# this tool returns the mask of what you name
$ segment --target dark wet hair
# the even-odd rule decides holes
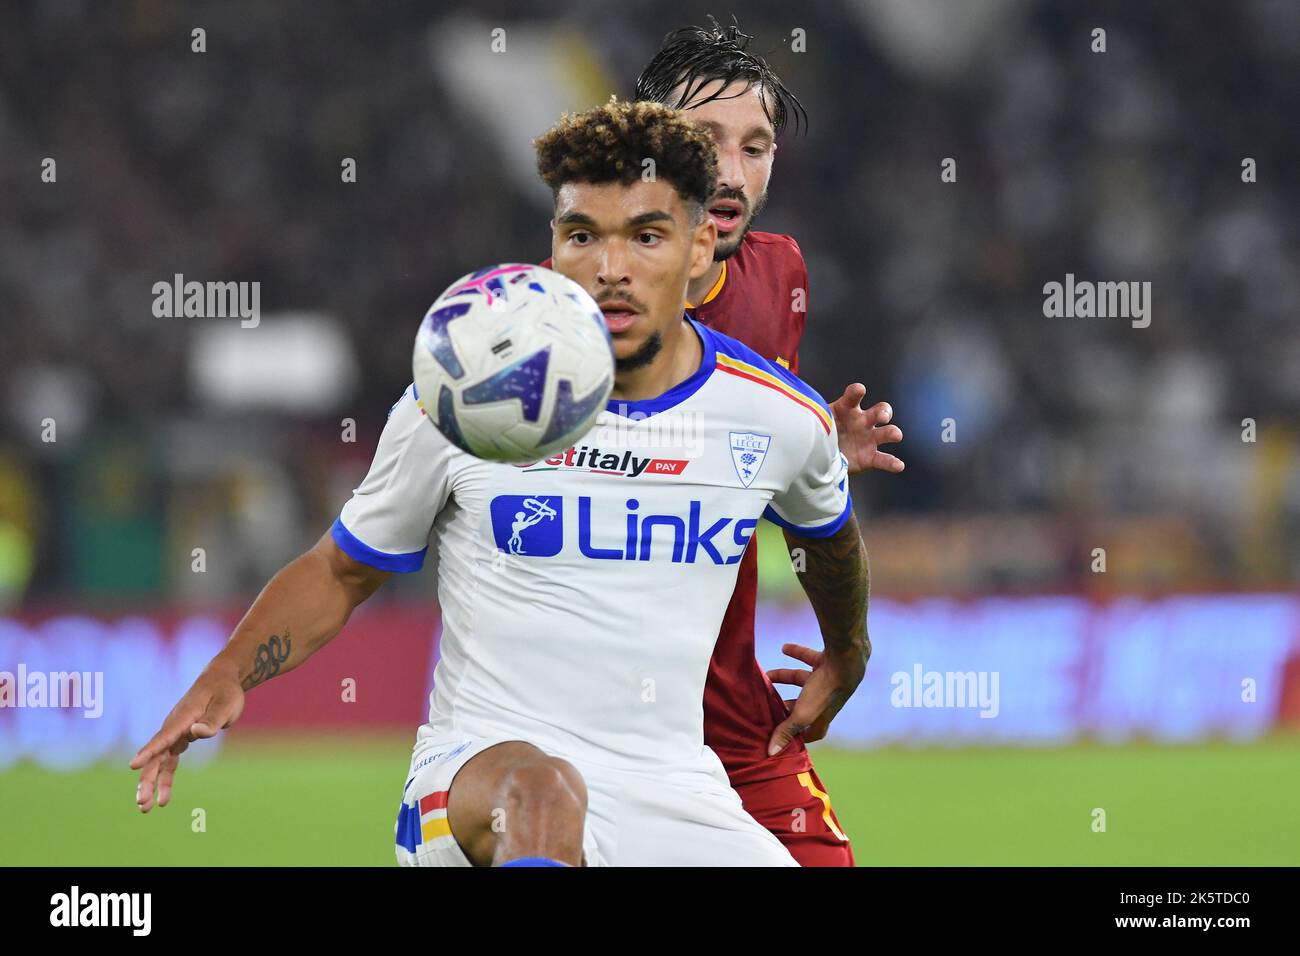
[[[705,98],[701,103],[719,99],[718,93],[732,82],[745,82],[747,90],[757,84],[765,93],[764,109],[776,135],[780,136],[790,116],[794,117],[796,129],[808,127],[807,113],[800,102],[763,58],[746,50],[752,37],[741,32],[733,16],[733,25],[724,28],[710,15],[711,28],[688,26],[675,30],[666,36],[658,52],[638,77],[635,93],[636,99],[659,102],[678,109],[692,100],[706,84],[718,80],[724,81],[717,93]],[[676,102],[669,101],[671,92],[684,83],[684,91]]]

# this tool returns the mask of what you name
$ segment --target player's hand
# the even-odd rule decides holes
[[[872,469],[896,474],[904,470],[905,463],[896,456],[878,450],[879,445],[900,442],[904,436],[898,426],[891,424],[893,409],[887,402],[879,402],[867,409],[859,408],[867,390],[864,384],[855,383],[847,386],[842,396],[830,405],[837,427],[840,451],[846,457],[850,476]]]
[[[158,806],[166,806],[170,800],[172,781],[181,755],[194,740],[208,738],[234,723],[242,713],[244,705],[244,692],[234,671],[209,665],[164,721],[162,727],[136,754],[130,762],[131,769],[141,771],[136,797],[140,810],[147,813],[154,805],[156,786]]]
[[[813,671],[796,668],[775,668],[766,672],[772,683],[792,685],[802,688]],[[791,643],[782,645],[782,653],[806,664],[815,669],[821,662],[823,653],[812,648]],[[824,720],[820,718],[801,735],[805,743],[817,741],[824,737],[829,725],[829,719]],[[783,700],[785,705],[787,716],[791,714],[796,700]]]
[[[796,701],[786,701],[788,716],[772,733],[767,754],[771,757],[787,746],[796,737],[800,737],[805,743],[823,739],[832,720],[862,680],[866,663],[864,658],[831,656],[801,645],[789,643],[782,646],[783,653],[808,665],[813,669],[779,668],[766,672],[773,683],[798,685],[802,689]]]

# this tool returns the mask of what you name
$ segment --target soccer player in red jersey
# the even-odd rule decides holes
[[[672,32],[638,79],[635,99],[658,101],[688,111],[713,134],[719,161],[719,189],[708,209],[718,228],[713,267],[688,287],[687,311],[702,323],[741,340],[760,355],[798,372],[798,350],[807,317],[808,273],[799,246],[791,236],[752,231],[752,224],[765,203],[778,138],[789,114],[803,108],[765,61],[745,49],[750,39],[735,27],[720,29],[715,21],[712,28],[688,27]],[[746,549],[712,660],[704,697],[705,741],[719,756],[747,811],[774,834],[803,866],[853,866],[852,848],[831,808],[830,800],[804,745],[826,735],[824,722],[798,727],[773,682],[803,686],[813,671],[787,667],[764,673],[755,658],[754,635],[758,556],[753,545]],[[887,402],[860,409],[866,388],[855,382],[831,406],[850,475],[873,469],[899,473],[904,463],[877,447],[903,439]],[[821,665],[821,651],[786,643],[782,651],[814,669]]]
[[[808,274],[798,243],[790,237],[750,229],[765,203],[778,137],[790,113],[803,114],[803,107],[762,59],[745,50],[750,39],[734,26],[720,30],[715,20],[711,28],[688,27],[672,32],[638,79],[636,97],[687,110],[713,133],[719,161],[719,189],[709,210],[718,228],[714,267],[688,287],[688,308],[697,320],[743,341],[762,356],[798,371],[798,351],[807,318]],[[852,845],[840,827],[804,744],[825,736],[826,726],[797,727],[773,682],[802,686],[812,671],[787,667],[764,673],[755,659],[754,640],[757,558],[753,545],[746,551],[711,664],[704,702],[706,743],[719,755],[748,812],[780,839],[795,858],[804,866],[852,866]],[[859,409],[866,387],[855,383],[831,406],[851,474],[870,469],[901,472],[904,463],[876,446],[902,440],[887,403]],[[822,663],[820,651],[788,643],[782,650],[814,669]]]

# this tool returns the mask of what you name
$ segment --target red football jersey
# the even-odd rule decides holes
[[[811,769],[811,761],[802,741],[796,739],[783,751],[770,759],[765,753],[772,731],[787,715],[783,699],[755,658],[754,633],[757,586],[757,551],[751,542],[740,563],[736,585],[714,651],[704,695],[704,739],[722,760],[733,786]],[[735,254],[725,262],[719,280],[699,304],[687,303],[687,311],[701,322],[744,343],[765,358],[798,371],[798,350],[807,318],[808,273],[798,243],[790,236],[750,231]],[[541,265],[551,267],[549,258]]]

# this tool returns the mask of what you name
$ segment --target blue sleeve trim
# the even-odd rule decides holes
[[[798,536],[816,539],[830,537],[839,531],[847,521],[852,511],[852,500],[851,495],[846,495],[846,504],[842,513],[836,518],[825,524],[805,527],[794,524],[781,517],[770,505],[766,507],[763,514],[764,518]]]
[[[417,552],[392,554],[380,551],[365,544],[349,531],[339,517],[330,528],[333,539],[342,551],[358,562],[380,570],[401,573],[410,573],[421,569],[428,550],[427,546]]]

